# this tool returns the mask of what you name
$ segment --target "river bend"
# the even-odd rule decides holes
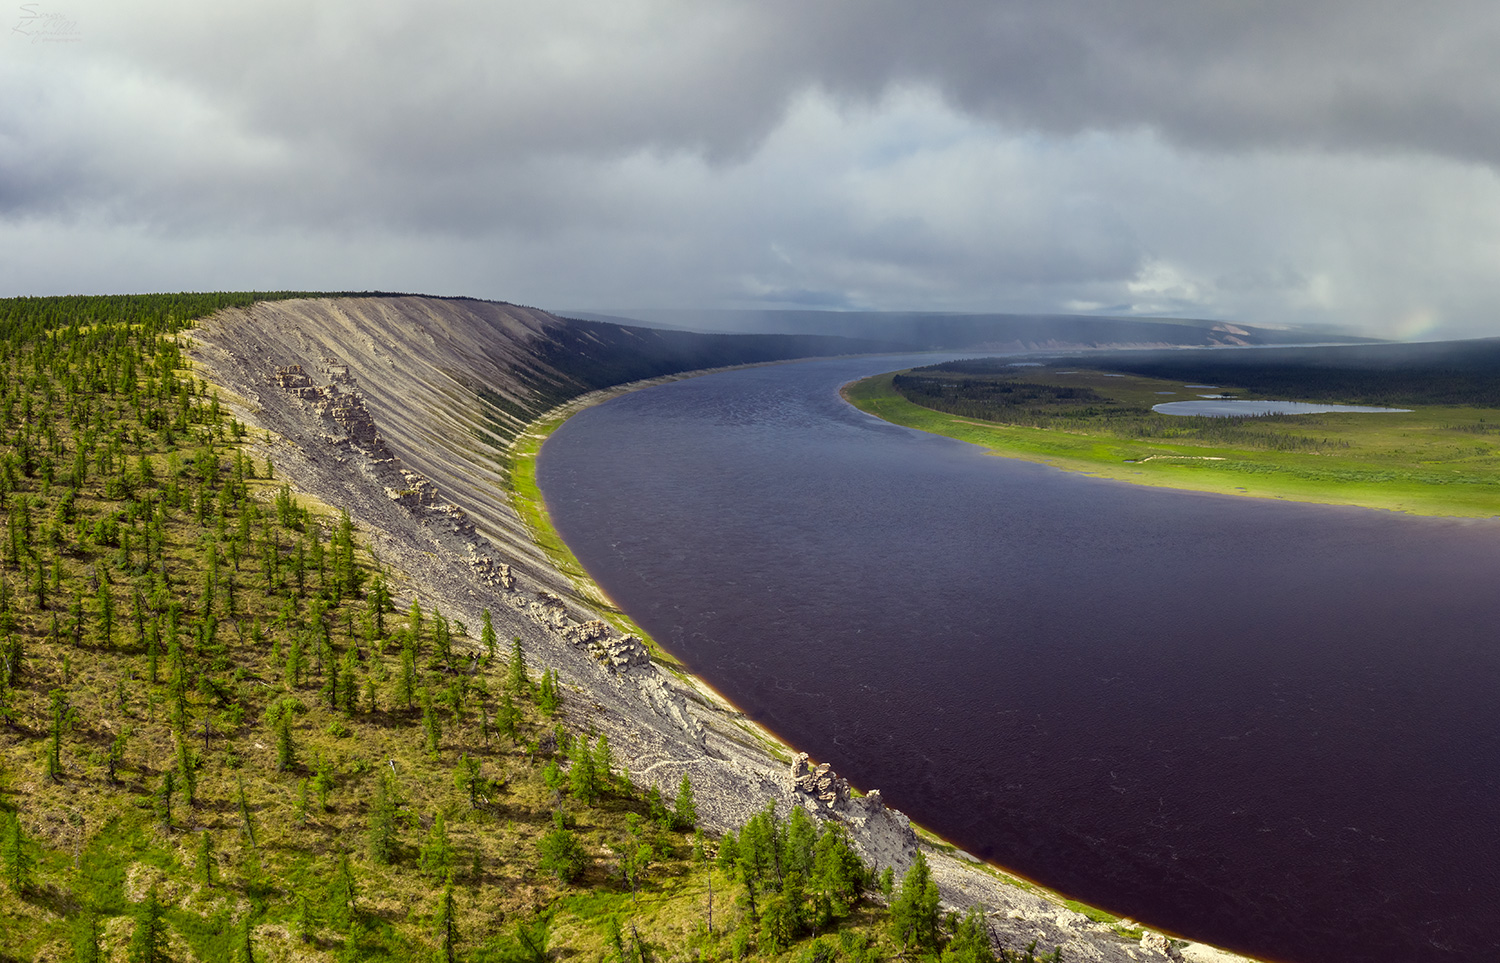
[[[987,455],[972,446],[882,423],[842,403],[837,387],[858,377],[932,360],[867,358],[799,363],[721,373],[635,392],[576,415],[542,448],[538,478],[560,533],[605,591],[674,654],[763,725],[969,850],[1090,903],[1232,949],[1294,962],[1500,959],[1500,593],[1500,525],[1132,487]]]

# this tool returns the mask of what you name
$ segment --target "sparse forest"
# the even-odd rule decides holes
[[[486,610],[481,626],[468,626],[417,598],[399,606],[347,513],[297,498],[271,465],[245,453],[250,431],[187,366],[182,349],[193,318],[273,294],[11,299],[0,306],[0,620],[0,959],[175,961],[596,959],[610,963],[786,957],[808,962],[931,957],[959,963],[995,960],[982,914],[943,918],[923,861],[901,881],[874,881],[839,828],[767,810],[716,844],[697,831],[693,787],[685,777],[672,799],[635,786],[605,737],[566,726],[571,690],[500,637]]]

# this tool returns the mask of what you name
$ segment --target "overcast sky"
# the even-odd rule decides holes
[[[1105,313],[1229,318],[1257,324],[1324,323],[1403,338],[1500,334],[1500,4],[1329,0],[564,0],[501,2],[38,0],[1,6],[0,39],[0,295],[202,289],[385,289],[496,298],[554,309],[711,306]]]

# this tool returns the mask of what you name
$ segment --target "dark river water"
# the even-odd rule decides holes
[[[855,359],[774,366],[708,376],[633,393],[575,416],[542,449],[539,478],[559,531],[606,592],[673,653],[764,726],[970,851],[1075,897],[1171,931],[1271,959],[1304,962],[1500,960],[1500,523],[1409,518],[1386,513],[1151,490],[989,456],[971,446],[885,424],[844,405],[836,391],[844,382],[918,361]]]

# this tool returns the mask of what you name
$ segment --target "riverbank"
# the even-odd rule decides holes
[[[1073,943],[1062,943],[1065,958],[1091,959],[1103,947],[1091,943],[1104,938],[1103,949],[1121,937],[1133,943],[1131,959],[1171,958],[1210,963],[1252,963],[1250,958],[1193,941],[1180,934],[1163,934],[1134,921],[1072,899],[1001,866],[980,861],[922,825],[913,823],[921,846],[932,862],[946,902],[957,909],[975,903],[994,907],[992,912],[1018,924],[1027,920],[1027,912],[1015,907],[1017,899],[1038,908],[1045,906],[1053,922],[1072,935]],[[539,544],[555,547],[557,563],[578,578],[579,593],[606,599],[605,593],[593,582],[554,527],[536,481],[536,455],[549,436],[580,411],[628,393],[672,381],[682,380],[731,369],[714,369],[617,387],[576,400],[539,418],[512,447],[511,488],[518,512],[532,525]],[[756,727],[772,745],[786,745],[778,736]],[[680,664],[651,639],[652,652],[664,652],[674,666]],[[685,675],[702,688],[710,688],[704,681]],[[1014,949],[1025,944],[1019,940],[1006,943]],[[649,638],[639,627],[631,629]]]
[[[554,668],[565,690],[564,714],[570,730],[605,734],[636,783],[670,794],[686,774],[696,789],[701,824],[715,831],[735,828],[771,800],[783,811],[796,804],[844,824],[869,862],[903,872],[920,846],[927,851],[945,902],[957,910],[983,905],[998,940],[1009,949],[1062,947],[1066,959],[1107,963],[1168,958],[1166,947],[1188,960],[1241,959],[1073,912],[1061,897],[1022,886],[932,839],[920,839],[903,815],[885,807],[877,792],[856,793],[831,773],[832,800],[818,787],[794,779],[798,759],[709,688],[662,658],[650,658],[628,625],[606,620],[612,607],[577,565],[553,560],[561,539],[540,533],[546,516],[507,489],[535,492],[535,482],[516,481],[518,461],[532,466],[543,439],[574,412],[655,380],[585,396],[527,423],[519,432],[532,454],[515,459],[485,430],[500,414],[475,385],[504,390],[505,367],[481,367],[464,347],[470,307],[449,302],[340,300],[336,302],[287,302],[220,314],[193,332],[200,374],[222,389],[237,418],[252,426],[256,459],[274,459],[279,478],[331,505],[347,507],[362,538],[388,569],[398,609],[415,600],[475,626],[488,608],[499,636],[518,638],[532,666]],[[319,400],[326,384],[359,401],[359,418]],[[289,386],[278,372],[295,368],[312,384]]]
[[[1038,428],[984,422],[919,406],[895,392],[891,373],[855,381],[841,389],[842,397],[858,409],[888,422],[978,445],[998,455],[1139,485],[1230,495],[1371,508],[1433,516],[1488,517],[1496,515],[1496,493],[1500,486],[1500,453],[1482,432],[1487,417],[1492,425],[1500,411],[1436,406],[1397,416],[1357,414],[1319,415],[1316,422],[1294,422],[1288,430],[1313,432],[1330,442],[1317,451],[1259,450],[1222,444],[1177,442],[1118,437],[1103,430]],[[1120,379],[1109,386],[1117,391],[1150,392],[1159,401],[1166,388],[1148,379]],[[1401,417],[1400,423],[1378,422],[1386,417]]]

